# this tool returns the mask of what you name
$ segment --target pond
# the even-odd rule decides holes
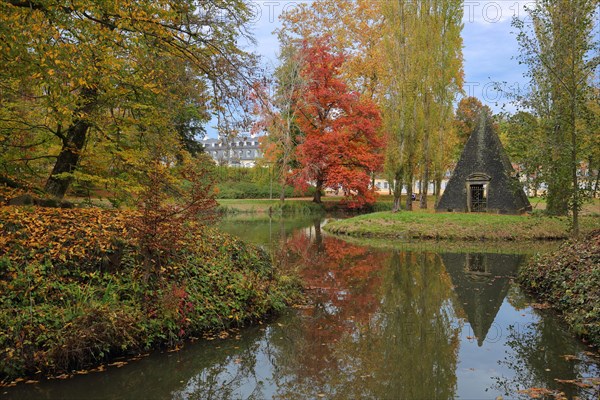
[[[228,337],[189,343],[179,352],[156,353],[118,368],[110,367],[104,372],[77,376],[68,380],[58,380],[0,389],[0,393],[10,399],[138,399],[142,398],[175,399],[453,399],[529,398],[530,394],[547,394],[549,398],[562,392],[567,398],[597,399],[600,369],[589,349],[571,335],[558,318],[540,306],[532,305],[512,280],[527,255],[495,251],[475,252],[422,249],[410,245],[389,243],[377,246],[345,241],[325,234],[320,228],[326,221],[311,217],[286,218],[240,217],[222,221],[222,229],[265,247],[280,267],[299,271],[307,286],[311,304],[293,309],[271,322],[229,333]]]

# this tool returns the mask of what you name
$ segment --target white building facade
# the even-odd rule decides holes
[[[259,158],[263,158],[260,149],[258,136],[253,138],[239,138],[227,140],[222,138],[216,139],[209,138],[201,141],[205,152],[219,165],[225,165],[229,166],[250,168],[254,166]]]

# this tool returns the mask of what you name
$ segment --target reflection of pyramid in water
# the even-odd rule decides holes
[[[510,278],[516,274],[519,265],[523,260],[523,255],[489,254],[474,253],[472,254],[442,254],[441,256],[452,281],[457,298],[460,303],[456,309],[463,309],[467,319],[481,347],[510,287]]]

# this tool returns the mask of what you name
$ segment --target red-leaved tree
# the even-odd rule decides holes
[[[321,203],[321,190],[327,188],[341,191],[348,201],[348,207],[359,207],[365,204],[374,202],[374,191],[369,186],[371,172],[377,170],[382,164],[381,150],[383,143],[379,131],[381,124],[380,112],[375,104],[369,99],[362,99],[358,93],[350,91],[339,75],[344,59],[343,54],[334,54],[326,39],[321,39],[311,43],[304,42],[302,49],[305,65],[301,72],[305,82],[302,92],[297,92],[298,107],[295,112],[296,120],[302,134],[301,141],[296,150],[296,156],[300,166],[293,171],[292,180],[297,187],[305,187],[310,183],[317,186],[313,201],[317,203]]]

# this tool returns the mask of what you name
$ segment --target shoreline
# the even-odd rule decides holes
[[[570,240],[563,243],[560,248],[550,253],[539,256],[529,262],[519,271],[518,280],[521,286],[531,295],[541,302],[549,304],[553,310],[557,311],[575,334],[579,335],[598,350],[600,349],[600,228],[576,240]]]
[[[476,242],[489,242],[500,241],[504,242],[527,241],[561,241],[569,238],[569,220],[565,217],[546,217],[530,215],[521,216],[492,214],[457,213],[438,213],[414,211],[410,212],[402,211],[397,213],[383,212],[362,215],[343,220],[334,221],[324,226],[324,230],[331,234],[378,239],[394,239],[437,241],[442,240]],[[583,216],[580,220],[582,236],[596,228],[600,227],[600,217],[592,216]]]

